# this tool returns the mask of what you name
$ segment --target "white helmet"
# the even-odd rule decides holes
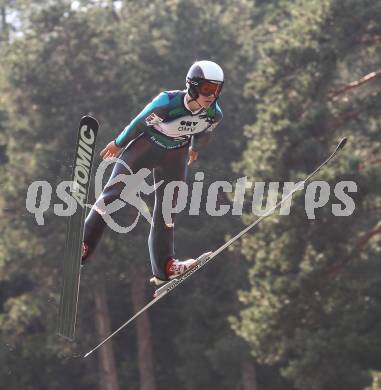
[[[187,90],[189,94],[193,99],[197,99],[200,94],[207,96],[214,95],[217,99],[222,89],[224,78],[224,74],[222,68],[214,62],[204,60],[195,62],[190,68],[187,74],[186,78],[186,82]]]

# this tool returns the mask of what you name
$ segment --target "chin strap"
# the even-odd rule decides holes
[[[189,102],[194,101],[198,104],[200,108],[203,108],[199,103],[197,100],[198,99],[191,99],[193,100],[189,100],[191,101]]]
[[[197,98],[192,97],[192,96],[189,92],[188,90],[188,95],[192,98],[187,102],[188,104],[193,101],[194,101],[198,104],[200,108],[203,108],[199,103],[197,100]]]

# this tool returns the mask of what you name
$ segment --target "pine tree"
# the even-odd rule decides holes
[[[380,32],[377,21],[381,15],[380,5],[370,1],[348,1],[328,0],[278,2],[277,7],[267,6],[264,21],[253,34],[258,61],[251,75],[246,91],[247,95],[256,101],[257,121],[247,129],[248,145],[237,168],[257,181],[299,181],[330,153],[339,139],[345,135],[349,141],[345,152],[316,178],[330,183],[331,197],[327,205],[316,212],[316,220],[307,220],[303,194],[294,200],[290,216],[276,216],[262,223],[259,231],[244,240],[243,253],[252,263],[250,274],[250,288],[242,292],[241,299],[245,306],[235,324],[236,331],[250,343],[253,354],[262,365],[280,365],[283,376],[292,382],[297,389],[361,389],[370,382],[369,370],[379,370],[380,295],[379,248],[379,168],[376,157],[381,142],[378,135],[380,99],[379,77],[380,57]],[[332,216],[332,205],[338,202],[333,192],[334,185],[341,180],[355,181],[358,191],[349,194],[356,204],[355,212],[347,217]]]

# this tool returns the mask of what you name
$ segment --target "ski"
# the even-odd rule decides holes
[[[82,245],[84,230],[84,223],[88,198],[93,160],[94,156],[95,146],[99,125],[96,119],[88,115],[81,118],[79,126],[75,157],[73,164],[72,182],[71,183],[70,194],[77,202],[77,207],[75,213],[68,219],[66,234],[66,239],[63,262],[61,295],[58,320],[58,334],[71,340],[74,339],[80,280],[80,271],[82,252]]]
[[[343,138],[338,145],[333,153],[320,165],[302,181],[298,183],[296,187],[280,201],[260,217],[237,234],[220,247],[214,251],[203,254],[197,258],[197,264],[191,269],[178,278],[171,280],[161,287],[157,289],[152,300],[116,330],[90,351],[84,355],[84,359],[104,344],[125,327],[132,322],[144,312],[178,286],[213,259],[251,229],[258,225],[262,220],[274,213],[274,211],[287,201],[295,192],[304,188],[305,184],[323,168],[329,161],[333,159],[338,152],[345,146],[347,139]]]

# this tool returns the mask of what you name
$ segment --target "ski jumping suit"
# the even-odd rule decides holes
[[[168,258],[175,258],[174,245],[174,224],[165,225],[162,210],[162,202],[166,183],[173,181],[185,181],[187,173],[187,164],[189,143],[195,151],[208,142],[212,131],[222,119],[222,112],[216,101],[207,109],[201,108],[196,112],[191,113],[186,101],[186,91],[167,91],[161,93],[144,108],[119,135],[114,142],[118,147],[125,147],[119,158],[127,164],[134,174],[143,168],[152,169],[155,183],[165,180],[155,191],[155,203],[152,222],[148,242],[153,275],[162,280],[166,280],[165,268]],[[100,239],[106,225],[102,215],[102,210],[98,208],[99,199],[103,198],[104,204],[108,205],[119,198],[125,186],[124,182],[120,181],[116,183],[109,184],[118,174],[131,174],[122,163],[116,161],[109,181],[104,188],[102,193],[92,208],[85,222],[84,241],[88,246],[87,259],[93,252]],[[177,201],[176,191],[173,200],[173,207]]]

